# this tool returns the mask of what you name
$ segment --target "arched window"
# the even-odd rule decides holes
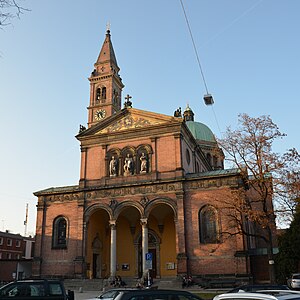
[[[99,88],[97,88],[96,93],[96,102],[99,102],[100,101],[101,93],[101,89]]]
[[[217,212],[215,208],[211,206],[204,206],[199,212],[199,227],[200,243],[208,244],[209,243],[217,243],[219,242],[219,238],[218,219]]]
[[[102,88],[101,99],[106,99],[106,87],[104,87]]]
[[[52,242],[52,247],[55,248],[63,249],[67,248],[67,222],[66,218],[62,217],[59,217],[55,219],[53,223]]]

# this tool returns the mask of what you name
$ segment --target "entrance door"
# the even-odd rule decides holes
[[[94,253],[93,256],[93,265],[92,274],[92,278],[98,278],[97,270],[98,264],[97,265],[99,255]]]
[[[159,251],[159,238],[156,233],[152,230],[150,229],[148,233],[148,252],[153,254],[152,255],[152,269],[150,273],[152,278],[156,278],[156,276],[160,276],[160,271],[161,270],[157,269],[157,264],[159,265],[160,264],[159,257],[159,253],[156,251]],[[136,256],[138,257],[137,266],[138,272],[138,276],[142,276],[143,270],[143,265],[142,248],[142,238],[141,234],[137,237],[136,244],[139,244],[136,248]]]
[[[156,278],[157,273],[156,266],[156,250],[157,249],[153,248],[148,250],[150,252],[148,253],[152,253],[152,269],[150,271],[150,275],[152,278]]]

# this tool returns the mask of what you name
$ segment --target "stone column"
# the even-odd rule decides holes
[[[87,276],[87,266],[86,262],[87,254],[87,243],[88,227],[89,223],[85,221],[83,221],[83,231],[82,254],[84,264],[83,267],[83,274],[85,279]]]
[[[109,223],[111,231],[111,243],[110,248],[111,246],[110,253],[110,277],[113,278],[115,277],[116,273],[116,220],[110,220]]]
[[[146,253],[148,253],[148,233],[147,218],[144,218],[139,221],[141,221],[142,229],[142,250],[143,274],[144,275],[146,274],[148,270],[146,267]]]
[[[187,249],[187,243],[186,239],[188,233],[186,229],[186,225],[185,220],[189,220],[188,219],[185,213],[184,202],[184,193],[182,192],[178,192],[176,193],[177,203],[177,219],[174,219],[176,232],[176,241],[177,263],[177,275],[183,274],[187,274],[189,272],[188,267],[187,254],[188,256]]]

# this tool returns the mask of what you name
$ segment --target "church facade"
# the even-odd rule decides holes
[[[81,163],[79,183],[77,185],[45,189],[34,193],[38,197],[35,256],[32,275],[42,277],[53,276],[69,278],[107,278],[116,276],[138,278],[150,270],[152,278],[168,278],[186,274],[197,276],[213,276],[220,275],[251,276],[251,266],[247,251],[254,247],[245,236],[237,235],[224,239],[222,232],[231,231],[222,198],[231,190],[244,188],[244,183],[237,169],[224,169],[224,155],[210,129],[200,122],[195,122],[192,110],[188,106],[182,113],[179,109],[171,116],[134,108],[129,94],[122,109],[122,93],[123,85],[111,40],[111,32],[107,31],[103,45],[90,78],[90,99],[88,109],[88,127],[80,126],[80,131],[76,137],[80,143],[81,151]]]

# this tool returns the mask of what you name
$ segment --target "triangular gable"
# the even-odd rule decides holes
[[[153,126],[161,125],[166,124],[166,125],[182,123],[183,119],[156,113],[146,111],[132,108],[126,108],[114,115],[96,124],[87,130],[79,134],[78,136],[95,135],[107,134],[125,131],[128,130],[145,128]]]
[[[131,129],[143,128],[151,126],[164,124],[167,123],[174,121],[174,117],[171,117],[158,114],[149,113],[142,111],[143,113],[140,112],[135,110],[135,111],[130,110],[129,113],[124,116],[120,119],[113,122],[105,128],[99,130],[96,134],[110,133],[123,131]]]

